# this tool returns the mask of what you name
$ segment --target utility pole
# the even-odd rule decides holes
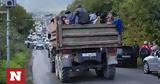
[[[10,30],[9,32],[10,26],[10,17],[9,8],[7,8],[7,27],[6,36],[7,44],[6,42],[7,48],[6,47],[7,59],[7,63],[6,61],[7,65],[8,69],[10,66]]]
[[[10,66],[10,30],[9,32],[10,26],[10,14],[9,9],[16,6],[16,0],[3,0],[2,3],[3,6],[6,7],[7,12],[6,10],[7,17],[6,20],[7,18],[7,25],[6,38],[6,42],[7,40],[6,45],[6,51],[7,59],[6,64],[8,69]],[[3,12],[3,11],[2,10],[2,12]]]

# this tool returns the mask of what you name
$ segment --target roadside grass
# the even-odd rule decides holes
[[[141,57],[138,57],[137,59],[137,63],[138,67],[143,67],[143,63]]]
[[[10,64],[10,68],[26,68],[26,78],[28,78],[28,69],[27,71],[28,65],[28,60],[30,59],[31,55],[30,53],[32,52],[28,49],[24,47],[22,47],[24,48],[18,51],[13,55],[11,55]],[[6,84],[6,60],[0,60],[0,84]],[[29,84],[33,84],[29,81],[31,80],[26,80],[26,83]]]

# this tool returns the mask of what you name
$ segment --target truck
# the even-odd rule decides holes
[[[74,25],[64,25],[58,24],[55,19],[50,25],[49,29],[50,33],[49,37],[52,47],[50,46],[49,52],[49,56],[51,64],[51,71],[56,73],[55,74],[60,80],[60,81],[65,83],[71,81],[70,77],[70,73],[73,72],[81,71],[81,72],[85,71],[89,71],[91,69],[95,70],[97,76],[107,78],[105,79],[113,80],[115,77],[116,71],[117,57],[117,47],[121,47],[121,35],[117,32],[116,27],[115,25],[99,24],[94,24]]]

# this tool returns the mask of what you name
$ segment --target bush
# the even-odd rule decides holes
[[[29,51],[24,51],[22,52],[18,52],[14,55],[16,56],[12,56],[10,62],[10,68],[25,68],[26,67],[27,57],[28,55],[29,57],[28,52]],[[0,60],[0,84],[5,84],[6,78],[6,60]]]
[[[0,84],[5,84],[6,77],[6,73],[5,75],[6,71],[6,61],[4,60],[0,60]]]

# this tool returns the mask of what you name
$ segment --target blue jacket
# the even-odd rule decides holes
[[[113,24],[115,24],[118,32],[121,34],[123,30],[123,23],[121,19],[119,18],[115,20],[114,20]]]

